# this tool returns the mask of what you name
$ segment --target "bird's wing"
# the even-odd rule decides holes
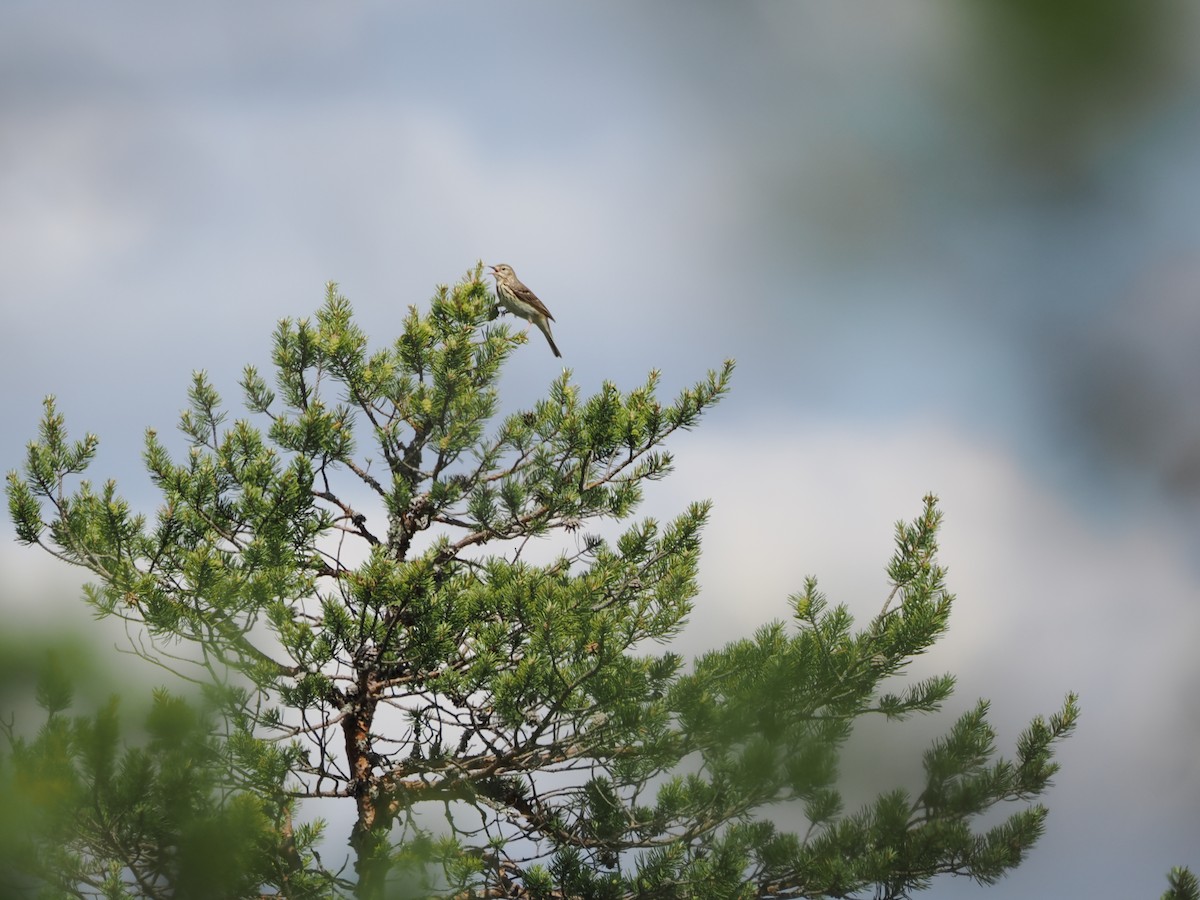
[[[520,299],[532,307],[540,314],[552,321],[556,321],[550,312],[535,294],[522,283],[517,280],[514,286],[514,291]]]

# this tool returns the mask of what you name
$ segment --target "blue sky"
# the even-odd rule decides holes
[[[1200,74],[1197,15],[1186,3],[1104,0],[1084,29],[1021,5],[926,2],[571,4],[209,3],[195,6],[9,1],[0,14],[0,270],[3,469],[18,466],[45,393],[56,393],[73,429],[101,434],[96,476],[115,475],[136,505],[155,504],[138,462],[143,428],[171,431],[193,369],[207,369],[232,403],[243,364],[266,365],[274,322],[314,311],[329,279],[338,282],[379,344],[394,334],[406,309],[477,262],[509,262],[556,314],[555,336],[580,385],[593,390],[606,377],[628,388],[661,367],[668,395],[731,355],[740,361],[732,395],[699,430],[678,442],[678,472],[648,498],[647,510],[663,516],[700,496],[715,500],[695,616],[681,646],[692,653],[786,613],[785,599],[810,573],[864,618],[879,607],[893,521],[915,515],[925,491],[940,493],[947,518],[943,552],[959,602],[950,636],[923,665],[961,677],[952,714],[988,695],[1007,746],[1031,714],[1052,711],[1068,688],[1081,692],[1085,717],[1064,752],[1047,835],[1027,865],[987,892],[966,883],[939,884],[929,896],[1158,896],[1169,864],[1193,863],[1200,822],[1195,636],[1200,630],[1200,402]],[[504,384],[513,405],[531,401],[560,370],[536,338],[514,358]],[[0,557],[13,577],[5,603],[21,608],[50,571],[4,524]],[[916,753],[926,732],[894,740]]]

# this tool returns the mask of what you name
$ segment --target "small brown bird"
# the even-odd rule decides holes
[[[490,267],[496,282],[496,292],[499,303],[511,313],[536,325],[545,336],[554,355],[561,358],[561,354],[555,343],[551,333],[550,323],[554,318],[547,308],[531,290],[518,279],[511,266],[503,263]]]

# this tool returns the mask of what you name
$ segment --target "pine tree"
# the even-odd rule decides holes
[[[1161,900],[1200,900],[1200,882],[1188,867],[1173,867],[1168,874],[1168,889],[1162,896]]]
[[[333,284],[314,320],[282,321],[273,337],[274,387],[251,366],[240,379],[251,420],[229,420],[206,375],[196,374],[180,424],[189,446],[178,460],[154,431],[147,432],[144,462],[163,499],[152,521],[133,512],[110,481],[98,490],[80,479],[97,449],[94,435],[72,443],[52,397],[22,474],[9,473],[8,498],[18,537],[94,574],[85,596],[101,615],[121,617],[146,636],[135,650],[204,688],[218,725],[202,765],[221,775],[201,813],[210,819],[250,809],[257,855],[246,866],[263,890],[288,896],[625,897],[900,897],[949,872],[990,884],[1020,862],[1043,830],[1047,810],[1037,802],[1054,775],[1053,747],[1074,728],[1075,698],[1022,733],[1013,760],[998,757],[983,701],[925,753],[922,791],[894,790],[847,814],[837,788],[838,753],[857,720],[872,713],[895,719],[939,709],[954,687],[950,675],[908,682],[896,677],[946,631],[952,602],[935,552],[941,514],[932,496],[914,521],[898,524],[887,603],[858,631],[844,605],[830,606],[811,579],[791,601],[790,617],[692,662],[661,648],[678,633],[691,609],[707,503],[695,503],[669,522],[632,518],[646,486],[671,472],[671,435],[692,427],[728,391],[732,361],[667,403],[658,399],[658,372],[630,392],[608,382],[586,397],[565,371],[532,407],[501,417],[497,386],[504,362],[526,339],[496,320],[495,302],[478,265],[459,285],[439,288],[425,314],[411,307],[395,342],[374,351]],[[315,850],[320,822],[292,828],[312,797],[353,805],[352,873],[325,866]],[[148,896],[175,876],[76,834],[75,855],[108,863],[130,896]],[[977,833],[972,821],[1007,800],[1019,807],[1000,824]],[[798,831],[774,823],[781,808],[805,819]],[[608,539],[585,529],[614,521],[624,530]],[[15,771],[29,771],[31,745],[19,745]],[[57,762],[95,780],[93,770],[66,756]]]

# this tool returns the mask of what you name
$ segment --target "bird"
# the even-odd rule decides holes
[[[556,345],[551,333],[550,322],[555,320],[553,315],[532,291],[518,279],[512,267],[504,262],[490,267],[496,282],[496,292],[498,301],[506,310],[536,325],[545,336],[554,355],[560,359],[562,355]]]

